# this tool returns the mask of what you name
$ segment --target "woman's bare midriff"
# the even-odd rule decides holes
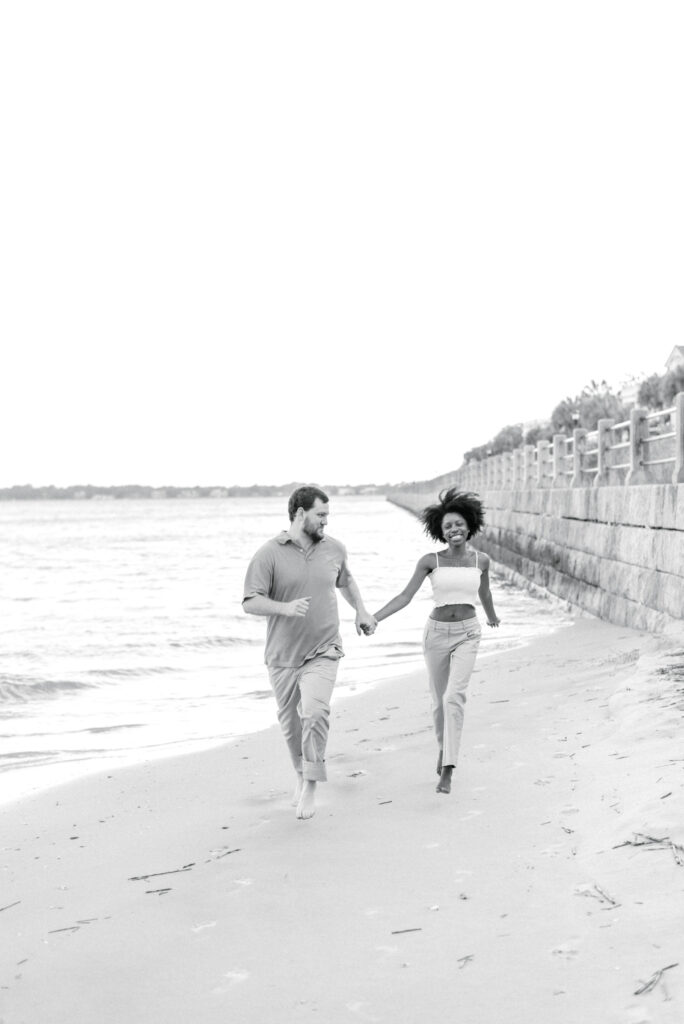
[[[464,604],[455,604],[453,605],[445,605],[434,608],[430,615],[431,619],[444,622],[461,621],[475,616],[475,606]]]

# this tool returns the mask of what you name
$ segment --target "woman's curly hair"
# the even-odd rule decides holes
[[[428,506],[422,510],[419,518],[423,525],[425,533],[436,542],[446,542],[442,530],[442,520],[447,513],[458,513],[465,519],[468,529],[468,538],[480,531],[484,523],[484,505],[477,494],[470,492],[463,492],[455,488],[450,488],[441,492],[437,503]]]

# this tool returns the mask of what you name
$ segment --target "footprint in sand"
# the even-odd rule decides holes
[[[358,1016],[360,1019],[371,1022],[377,1022],[382,1019],[368,1010],[369,1004],[362,1002],[351,1002],[346,1004],[347,1009],[352,1013]]]
[[[228,984],[222,984],[216,987],[212,990],[212,994],[219,995],[227,993],[234,985],[246,981],[249,977],[249,972],[245,970],[236,970],[228,971],[223,974],[223,978],[227,980]]]
[[[396,954],[399,952],[399,948],[396,946],[381,945],[375,947],[376,951],[382,955],[378,958],[383,961]]]
[[[468,821],[474,817],[482,815],[484,812],[480,810],[473,809],[465,815],[460,818],[459,821],[464,822]]]
[[[559,957],[563,959],[572,960],[576,958],[579,954],[575,940],[569,940],[569,941],[558,946],[552,950],[552,955]]]
[[[560,852],[564,849],[562,844],[554,844],[539,851],[540,855],[551,856],[558,856]]]

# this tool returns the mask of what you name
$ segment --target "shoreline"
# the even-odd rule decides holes
[[[97,1020],[103,1024],[212,1024],[231,1019],[262,1024],[299,1020],[407,1022],[456,1006],[467,1022],[603,1022],[678,1021],[684,1006],[684,962],[678,897],[684,889],[684,869],[674,855],[684,839],[680,813],[684,764],[672,742],[681,726],[680,691],[684,650],[660,638],[579,616],[571,627],[479,661],[471,684],[461,758],[451,796],[435,795],[435,744],[422,672],[387,680],[334,706],[328,760],[329,782],[319,789],[317,814],[310,822],[297,821],[289,802],[293,774],[277,726],[218,747],[92,775],[0,807],[3,841],[3,895],[0,921],[7,937],[0,976],[1,1004],[8,1024]],[[638,987],[667,967],[650,991],[635,996]],[[633,842],[637,834],[664,840],[661,845]]]

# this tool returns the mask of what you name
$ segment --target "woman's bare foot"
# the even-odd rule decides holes
[[[440,749],[437,764],[436,771],[439,776],[442,772],[442,767],[443,751],[444,750]]]
[[[439,782],[436,788],[436,792],[446,794],[450,793],[453,768],[453,766],[447,766],[442,768]]]
[[[301,772],[297,772],[297,779],[294,791],[292,797],[291,802],[291,806],[297,807],[299,803],[301,797],[303,784],[303,778]]]
[[[313,817],[315,813],[315,798],[316,782],[311,780],[304,780],[300,797],[297,807],[296,815],[298,819],[308,819]]]

